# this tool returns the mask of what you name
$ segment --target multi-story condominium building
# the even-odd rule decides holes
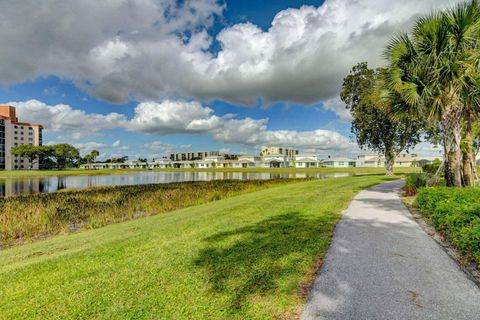
[[[0,105],[0,169],[10,170],[27,169],[38,169],[38,161],[30,164],[27,159],[20,158],[12,155],[11,150],[13,147],[25,144],[35,145],[37,146],[42,145],[42,133],[43,127],[39,124],[20,122],[16,116],[16,111],[15,107],[3,105]]]
[[[223,157],[227,159],[235,159],[239,156],[235,154],[226,154],[222,153],[219,151],[204,151],[202,152],[180,152],[169,154],[171,155],[167,158],[173,161],[186,161],[199,160],[203,160],[210,157]]]
[[[281,155],[286,156],[288,160],[292,160],[296,157],[295,156],[299,154],[299,150],[294,149],[290,148],[278,147],[274,147],[262,146],[261,149],[261,155],[264,156],[277,155]]]

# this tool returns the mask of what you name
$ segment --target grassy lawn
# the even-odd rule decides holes
[[[0,251],[0,319],[7,319],[189,319],[257,319],[296,318],[305,302],[305,293],[314,276],[315,270],[325,255],[341,213],[359,190],[391,178],[378,175],[316,180],[283,185],[158,215],[49,239]]]
[[[372,174],[378,174],[386,172],[384,168],[308,168],[304,169],[298,168],[230,168],[194,169],[175,169],[155,169],[151,170],[143,169],[109,169],[91,170],[77,169],[55,170],[32,170],[0,171],[0,178],[33,177],[49,176],[82,175],[95,175],[118,174],[122,174],[148,171],[163,172],[248,172],[271,173],[341,173]],[[405,173],[418,172],[422,170],[418,168],[406,167],[408,168],[395,168],[394,172],[400,174]]]

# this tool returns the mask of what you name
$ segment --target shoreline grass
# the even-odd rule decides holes
[[[24,318],[33,319],[53,318],[72,319],[84,318],[107,319],[274,319],[297,318],[306,300],[304,288],[311,284],[315,271],[327,252],[336,224],[352,198],[362,189],[381,182],[398,178],[376,175],[317,180],[287,184],[220,200],[163,214],[57,237],[0,251],[0,319]]]
[[[158,214],[225,198],[231,196],[293,182],[296,180],[280,179],[275,180],[250,180],[246,181],[230,180],[141,185],[131,186],[101,187],[73,190],[64,190],[54,193],[42,193],[30,195],[24,195],[7,198],[0,198],[0,248],[49,237],[56,234],[73,232],[83,229],[98,228],[109,224]]]
[[[92,170],[76,169],[54,170],[20,170],[10,171],[0,170],[0,178],[22,178],[52,176],[83,175],[100,175],[123,174],[146,172],[240,172],[263,173],[323,173],[327,174],[332,173],[372,174],[380,174],[385,173],[385,168],[213,168],[199,169],[170,168],[166,169],[106,169]],[[394,168],[394,172],[397,174],[420,172],[421,168],[408,167],[404,168]]]

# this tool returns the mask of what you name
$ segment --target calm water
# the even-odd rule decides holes
[[[108,186],[129,185],[152,184],[195,181],[225,180],[230,179],[242,180],[261,179],[290,178],[323,178],[349,176],[349,173],[334,173],[330,174],[310,173],[260,173],[238,172],[141,172],[137,173],[92,176],[55,176],[31,178],[0,178],[0,197],[6,197],[43,192],[49,193],[64,189],[78,189],[97,186]]]

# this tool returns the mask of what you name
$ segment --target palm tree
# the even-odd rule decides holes
[[[479,99],[476,83],[479,78],[478,55],[480,40],[480,8],[477,0],[460,4],[444,12],[434,13],[418,19],[411,36],[404,34],[396,36],[387,47],[386,54],[391,66],[388,78],[388,84],[391,89],[401,95],[407,104],[403,112],[414,112],[431,120],[439,122],[442,133],[445,156],[445,177],[449,186],[462,186],[461,157],[461,137],[462,121],[466,112],[473,113],[478,113]]]

